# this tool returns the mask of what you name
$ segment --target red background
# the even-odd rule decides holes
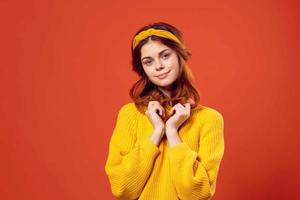
[[[89,0],[85,1],[34,0],[20,1],[2,0],[0,13],[1,31],[0,87],[1,91],[0,118],[0,154],[1,158],[0,199],[11,200],[44,200],[61,199],[80,200],[113,199],[104,169],[108,151],[108,144],[120,106],[130,101],[128,93],[131,86],[138,78],[131,69],[130,60],[130,44],[133,34],[142,26],[151,22],[164,21],[174,25],[182,30],[187,46],[193,53],[189,64],[196,78],[195,83],[201,94],[202,104],[217,109],[223,114],[225,125],[225,154],[221,165],[215,197],[216,200],[295,199],[299,194],[300,162],[297,154],[299,143],[300,86],[299,73],[300,56],[299,1],[232,1],[129,1],[114,0],[110,1]]]

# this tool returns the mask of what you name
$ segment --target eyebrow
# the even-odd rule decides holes
[[[165,49],[163,50],[160,52],[159,51],[159,56],[160,56],[166,51],[170,49]],[[149,58],[152,58],[150,57],[143,57],[142,60]]]

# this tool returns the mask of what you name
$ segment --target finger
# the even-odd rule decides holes
[[[183,105],[180,103],[176,104],[175,106],[179,112],[185,112],[185,108],[184,105]]]
[[[165,108],[161,106],[163,115],[165,117],[166,116],[166,112]]]
[[[159,102],[157,101],[152,101],[150,105],[152,109],[156,109],[155,110],[160,108],[161,106]]]
[[[163,107],[161,106],[160,105],[161,115],[161,116],[165,116],[165,111]]]
[[[154,109],[156,114],[160,115],[160,109],[158,108],[156,108]]]
[[[162,116],[163,114],[163,110],[164,110],[162,106],[156,104],[155,107],[157,108],[155,108],[158,114],[158,115]]]
[[[191,104],[195,104],[195,101],[191,98],[189,98],[187,102]]]
[[[190,114],[191,107],[190,103],[186,103],[185,105],[185,109],[188,114]]]
[[[157,101],[149,101],[148,106],[153,106],[157,104]]]
[[[161,115],[162,117],[163,112],[162,108],[159,108],[160,117]]]
[[[173,106],[170,111],[171,113],[172,115],[175,109],[175,106]]]
[[[171,109],[171,112],[172,114],[176,112],[177,113],[180,109],[179,104],[174,105]]]
[[[177,106],[183,108],[184,108],[184,104],[178,103],[174,106]]]
[[[156,101],[150,101],[148,104],[149,111],[150,110],[154,110],[156,112],[159,106]]]
[[[184,104],[184,105],[180,103],[179,103],[175,105],[175,107],[178,112],[178,113],[185,114],[189,115],[190,109],[189,105],[190,106],[191,105]]]

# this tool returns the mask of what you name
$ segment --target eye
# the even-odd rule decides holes
[[[165,58],[169,57],[170,54],[168,53],[166,54],[164,54],[163,57]]]
[[[152,61],[150,60],[146,61],[143,63],[146,65],[150,65]]]

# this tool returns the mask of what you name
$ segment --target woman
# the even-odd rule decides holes
[[[133,101],[122,106],[119,111],[115,128],[111,137],[109,147],[109,152],[105,167],[105,171],[109,179],[113,195],[119,199],[160,200],[175,200],[179,199],[188,200],[211,199],[215,192],[216,188],[217,175],[224,152],[224,142],[223,131],[224,125],[222,116],[217,110],[199,104],[199,94],[191,82],[193,76],[186,63],[191,54],[185,48],[181,32],[172,25],[162,22],[150,24],[142,28],[135,34],[132,44],[132,60],[133,70],[141,77],[130,90],[130,95]]]

